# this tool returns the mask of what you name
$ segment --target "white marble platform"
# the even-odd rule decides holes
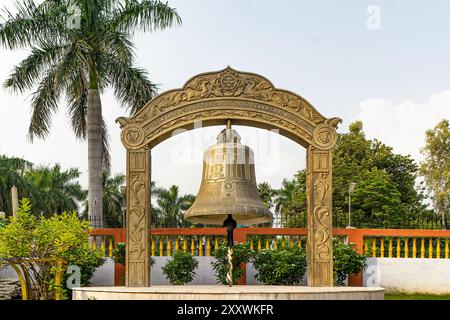
[[[76,300],[148,300],[181,300],[384,300],[384,288],[376,287],[317,287],[295,286],[275,286],[255,285],[235,286],[231,287],[220,285],[196,285],[174,286],[160,285],[162,286],[140,287],[125,287],[121,286],[111,287],[85,287],[73,289],[73,299]]]

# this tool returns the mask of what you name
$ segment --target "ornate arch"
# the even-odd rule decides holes
[[[196,121],[202,121],[203,126],[223,124],[225,119],[230,119],[237,123],[258,127],[279,129],[280,133],[307,147],[312,146],[324,149],[329,149],[336,143],[336,133],[335,129],[341,120],[337,118],[328,119],[321,115],[310,103],[300,96],[288,91],[275,88],[269,80],[257,74],[240,72],[229,67],[221,71],[200,74],[187,81],[183,88],[167,91],[152,100],[131,118],[122,117],[117,119],[123,130],[121,137],[124,146],[129,149],[139,149],[147,146],[151,148],[171,135],[178,129],[192,129]]]
[[[150,195],[150,150],[159,143],[167,139],[181,129],[193,129],[200,120],[202,127],[223,124],[229,119],[235,124],[239,124],[269,129],[278,129],[280,133],[307,148],[308,235],[308,281],[310,286],[324,285],[331,286],[333,282],[332,270],[331,221],[331,176],[332,172],[331,151],[337,140],[336,128],[342,119],[337,118],[324,118],[307,100],[292,92],[276,88],[269,80],[257,74],[237,71],[228,67],[220,71],[200,74],[188,80],[182,88],[168,91],[151,100],[136,114],[131,118],[121,117],[116,120],[122,128],[121,139],[127,151],[127,285],[134,286],[149,285],[147,232]]]

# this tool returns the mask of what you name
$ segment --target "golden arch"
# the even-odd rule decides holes
[[[149,226],[151,149],[174,134],[180,129],[193,129],[199,121],[202,127],[224,124],[228,119],[237,124],[269,129],[278,129],[280,133],[307,148],[308,242],[308,286],[333,286],[332,261],[332,209],[331,205],[332,187],[332,149],[337,140],[336,127],[342,120],[338,118],[325,118],[305,99],[292,92],[275,88],[269,80],[257,74],[237,71],[229,67],[220,71],[200,74],[188,80],[182,88],[168,91],[151,100],[136,114],[130,118],[121,117],[116,120],[122,128],[121,139],[127,151],[127,226],[126,281],[127,286],[148,286],[150,282],[149,275],[148,224]]]

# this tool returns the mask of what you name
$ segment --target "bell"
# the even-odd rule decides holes
[[[247,146],[240,144],[240,136],[228,123],[227,128],[221,131],[217,138],[217,143],[206,150],[204,154],[202,181],[197,197],[193,204],[186,212],[185,217],[188,221],[195,223],[221,225],[230,214],[240,225],[248,225],[272,222],[272,213],[262,202],[257,187],[255,175],[254,152]]]

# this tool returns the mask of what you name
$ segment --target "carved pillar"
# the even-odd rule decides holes
[[[126,286],[132,286],[141,287],[150,285],[150,270],[149,259],[148,234],[150,210],[150,183],[151,179],[150,174],[151,158],[150,151],[146,149],[132,150],[127,149],[127,166],[126,183],[127,187],[126,234]]]
[[[332,242],[332,150],[320,150],[310,145],[307,151],[307,217],[308,225],[307,248],[308,263],[307,274],[308,286],[333,286],[333,265]]]

